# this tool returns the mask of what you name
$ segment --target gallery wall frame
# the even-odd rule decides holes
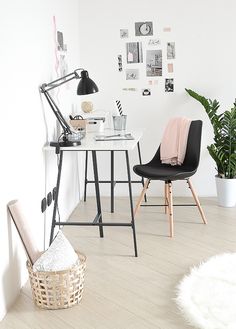
[[[148,36],[153,35],[153,23],[149,21],[150,22],[136,22],[135,25],[135,36]]]
[[[158,22],[143,21],[134,22],[134,30],[130,30],[127,28],[120,28],[120,38],[125,40],[123,52],[126,56],[118,55],[118,71],[122,73],[124,80],[129,84],[133,83],[133,86],[124,86],[121,90],[132,91],[140,90],[142,96],[149,96],[153,94],[152,91],[161,87],[164,92],[169,93],[174,92],[174,62],[176,59],[176,46],[175,41],[170,39],[168,34],[171,34],[172,30],[171,26],[166,26],[162,28],[158,26]],[[143,88],[137,88],[137,83],[138,81],[143,83]],[[163,38],[164,42],[162,42],[161,34],[167,34]],[[158,80],[163,79],[164,81],[159,85]]]

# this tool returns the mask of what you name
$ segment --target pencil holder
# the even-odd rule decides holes
[[[125,130],[126,128],[127,115],[121,115],[117,116],[113,115],[113,124],[114,130]]]

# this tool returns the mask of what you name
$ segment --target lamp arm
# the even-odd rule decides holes
[[[78,72],[79,71],[84,71],[82,70],[84,69],[81,68],[77,69],[73,72],[68,74],[53,81],[49,83],[45,83],[40,86],[40,90],[45,96],[52,110],[59,122],[64,132],[65,136],[69,134],[73,134],[70,127],[64,118],[55,102],[49,93],[49,91],[66,83],[74,79],[78,79],[81,77]]]
[[[77,69],[73,72],[66,75],[55,80],[51,82],[46,84],[47,83],[42,84],[40,88],[42,93],[45,93],[43,92],[48,91],[60,86],[74,79],[78,79],[82,77],[76,72],[78,71],[82,71],[85,69],[80,68],[78,69]]]
[[[60,124],[63,130],[65,135],[72,134],[71,128],[70,127],[64,118],[60,111],[58,107],[51,96],[47,91],[45,91],[43,92],[52,110]]]
[[[94,82],[90,79],[86,70],[80,68],[75,70],[75,71],[57,79],[51,82],[42,84],[39,88],[40,92],[44,94],[51,109],[59,122],[59,123],[63,130],[63,142],[58,142],[60,145],[67,146],[81,145],[80,140],[74,141],[68,139],[68,135],[74,134],[71,128],[67,122],[64,118],[57,105],[50,94],[49,91],[62,85],[74,79],[81,79],[81,80],[77,88],[77,95],[81,95],[93,93],[98,91],[98,88]],[[82,72],[80,75],[78,71]]]

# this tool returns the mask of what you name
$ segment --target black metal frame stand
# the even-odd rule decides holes
[[[92,151],[93,168],[94,174],[94,181],[89,181],[95,183],[97,214],[92,222],[67,222],[57,221],[56,219],[58,203],[58,199],[60,187],[61,176],[63,160],[63,155],[65,151],[56,146],[56,152],[59,156],[58,172],[57,177],[56,191],[54,203],[53,213],[51,226],[50,241],[51,245],[54,236],[54,232],[55,226],[62,226],[66,225],[73,226],[73,225],[80,226],[99,226],[99,233],[101,238],[104,238],[103,226],[122,226],[131,227],[133,232],[134,252],[136,258],[138,256],[137,247],[135,227],[134,214],[133,209],[132,190],[131,183],[132,185],[130,170],[129,155],[127,149],[125,152],[126,156],[127,176],[127,181],[118,181],[128,183],[129,191],[130,206],[131,216],[131,223],[115,222],[102,222],[102,213],[100,197],[100,193],[99,184],[102,181],[99,181],[97,163],[96,151]],[[113,202],[114,202],[114,151],[110,151],[111,153],[111,181],[105,181],[111,183],[111,194]],[[88,151],[86,151],[86,168],[87,166],[88,158]],[[111,208],[114,212],[114,203],[111,203]],[[79,150],[68,150],[76,152]],[[86,171],[87,172],[87,167]]]
[[[114,153],[115,151],[111,150],[110,153],[111,151],[110,157],[111,155],[110,164],[110,173],[111,175],[110,180],[100,180],[99,183],[106,183],[110,184],[110,192],[111,200],[110,205],[111,213],[114,213],[114,204],[115,206],[114,197],[114,193],[115,185],[118,183],[128,183],[128,181],[126,180],[115,180],[114,175]],[[85,160],[85,166],[84,187],[84,202],[86,202],[87,196],[87,184],[91,183],[95,183],[95,181],[93,180],[88,180],[88,152],[90,151],[86,151]],[[140,144],[138,141],[137,145],[138,153],[139,163],[142,164],[142,161],[140,148]],[[131,183],[141,183],[143,187],[144,185],[144,179],[143,177],[139,180],[131,180]],[[146,193],[144,197],[145,202],[147,202],[147,201]],[[118,152],[120,152],[121,151],[116,151]]]

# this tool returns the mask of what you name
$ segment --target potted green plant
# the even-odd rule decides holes
[[[236,203],[236,101],[232,108],[219,114],[217,113],[220,106],[218,101],[216,100],[207,99],[190,89],[185,89],[189,95],[198,101],[202,104],[209,118],[213,128],[214,134],[214,142],[210,145],[206,146],[210,155],[216,163],[216,171],[217,169],[216,182],[217,192],[219,205],[226,207],[233,207]]]

